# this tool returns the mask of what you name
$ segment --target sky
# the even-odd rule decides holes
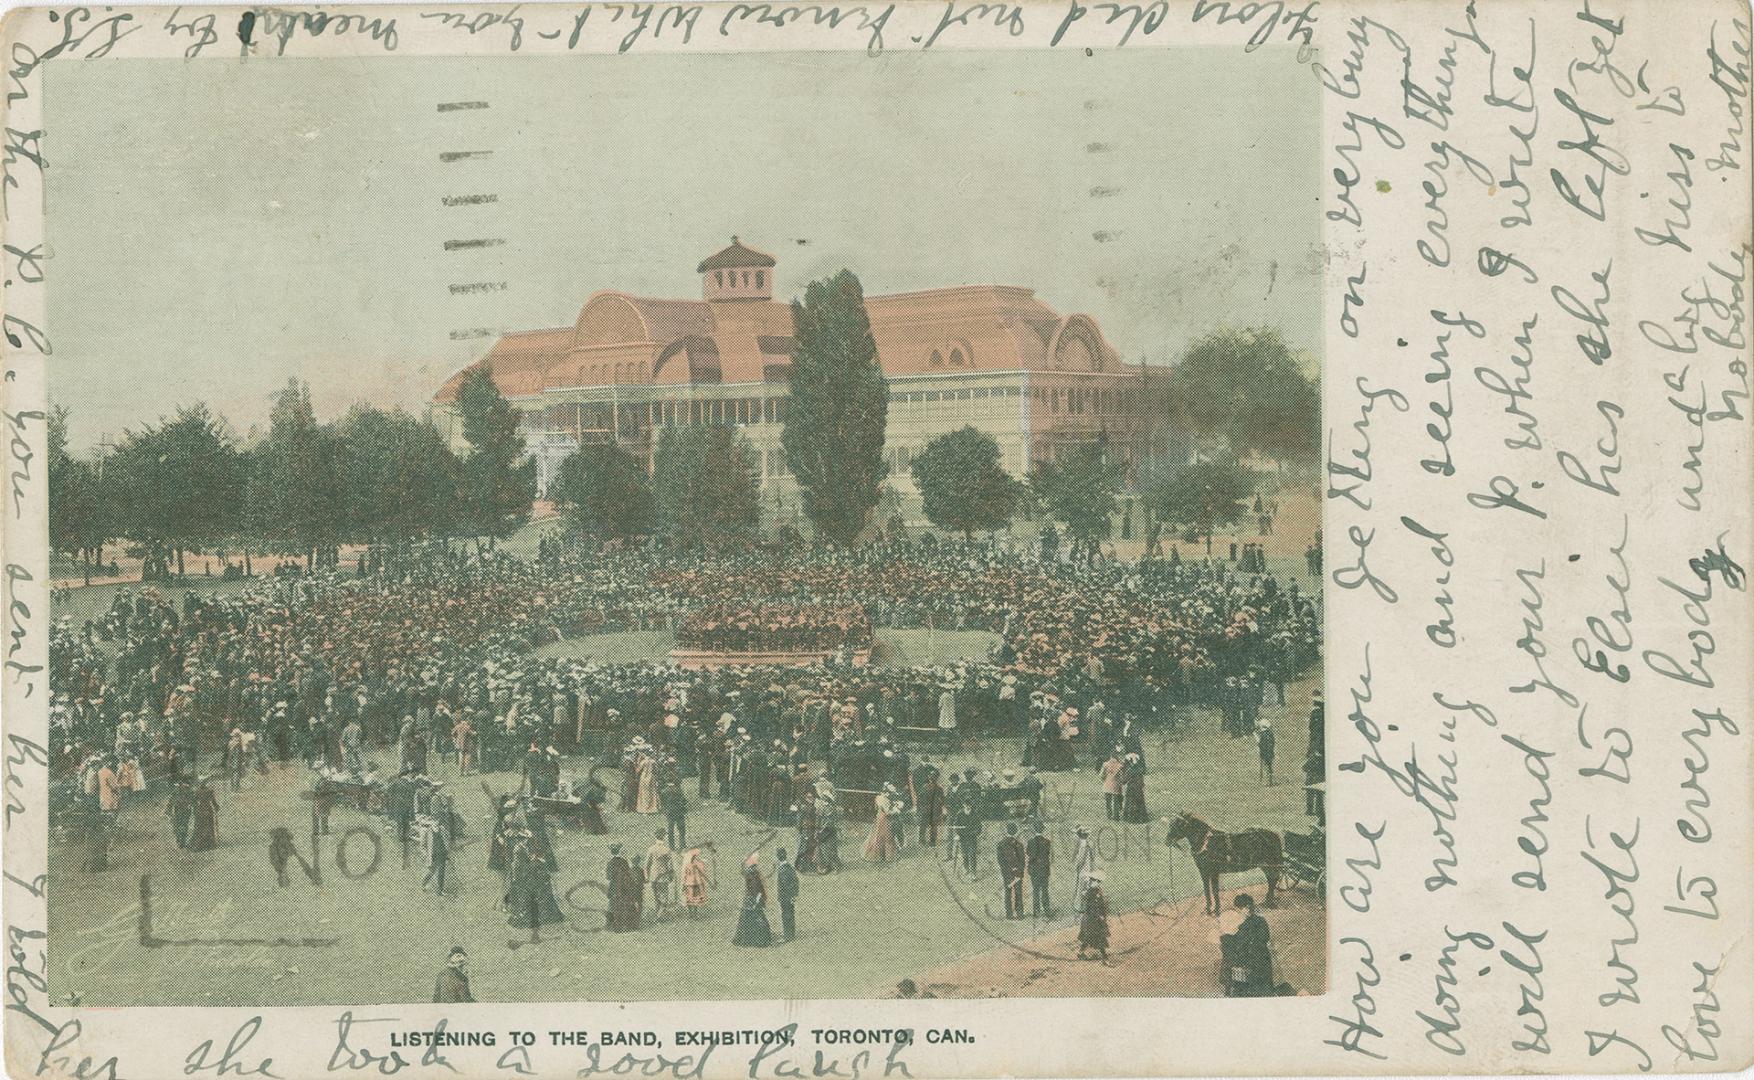
[[[1171,363],[1197,337],[1223,326],[1276,326],[1297,349],[1320,346],[1319,96],[1291,49],[1190,48],[1103,52],[720,53],[462,58],[136,60],[47,66],[50,397],[68,409],[75,453],[202,399],[247,437],[289,375],[309,382],[320,419],[360,402],[419,410],[446,376],[482,355],[493,339],[470,333],[571,325],[588,295],[604,287],[660,297],[699,298],[698,261],[737,236],[778,258],[776,298],[791,298],[810,280],[848,266],[872,294],[983,282],[1028,286],[1060,313],[1090,313],[1124,359]],[[449,286],[480,282],[505,288],[454,293]],[[503,241],[445,250],[452,240]],[[438,109],[465,100],[486,108]]]

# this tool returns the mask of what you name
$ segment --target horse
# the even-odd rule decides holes
[[[1283,862],[1283,845],[1280,833],[1259,827],[1231,834],[1219,831],[1192,813],[1183,812],[1172,821],[1164,842],[1172,847],[1178,840],[1187,839],[1193,860],[1202,877],[1206,914],[1217,915],[1220,911],[1220,877],[1222,873],[1258,868],[1264,871],[1267,887],[1264,905],[1272,908],[1275,903],[1277,883]]]

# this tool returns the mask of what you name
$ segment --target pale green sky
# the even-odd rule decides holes
[[[1221,325],[1277,325],[1296,347],[1319,345],[1319,96],[1291,49],[990,52],[628,55],[624,56],[127,61],[45,67],[52,398],[72,409],[75,451],[199,397],[246,430],[266,417],[271,393],[292,373],[309,381],[324,418],[358,400],[418,407],[447,375],[483,352],[489,340],[452,340],[453,330],[567,325],[596,288],[698,298],[697,262],[736,235],[778,256],[778,295],[788,298],[810,279],[850,266],[871,294],[985,281],[1028,286],[1059,311],[1091,313],[1123,357],[1174,358],[1190,339]],[[452,295],[451,283],[505,281],[505,291]],[[444,207],[444,196],[497,194],[496,203]],[[504,239],[499,246],[444,251],[445,240]],[[486,110],[437,111],[438,102],[488,101]],[[493,153],[441,164],[444,150]]]

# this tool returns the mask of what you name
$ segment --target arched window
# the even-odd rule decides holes
[[[953,348],[949,357],[949,363],[953,366],[963,366],[965,362],[964,354],[960,348]]]
[[[933,350],[929,358],[929,365],[935,367],[943,366],[944,360],[941,352],[937,350]]]
[[[714,273],[715,283],[721,287],[724,285],[724,276],[723,271],[715,271]]]
[[[741,279],[741,284],[745,287],[747,287],[749,283],[749,271],[746,270],[742,272]]]
[[[761,270],[757,270],[755,273],[755,283],[757,290],[764,287],[765,272]]]

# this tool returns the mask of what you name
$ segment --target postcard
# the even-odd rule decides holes
[[[349,1075],[736,1078],[1735,1072],[1754,1059],[1750,561],[1750,12],[1739,3],[1123,2],[589,3],[496,6],[18,7],[5,16],[4,305],[5,1060],[12,1075],[92,1079]]]

